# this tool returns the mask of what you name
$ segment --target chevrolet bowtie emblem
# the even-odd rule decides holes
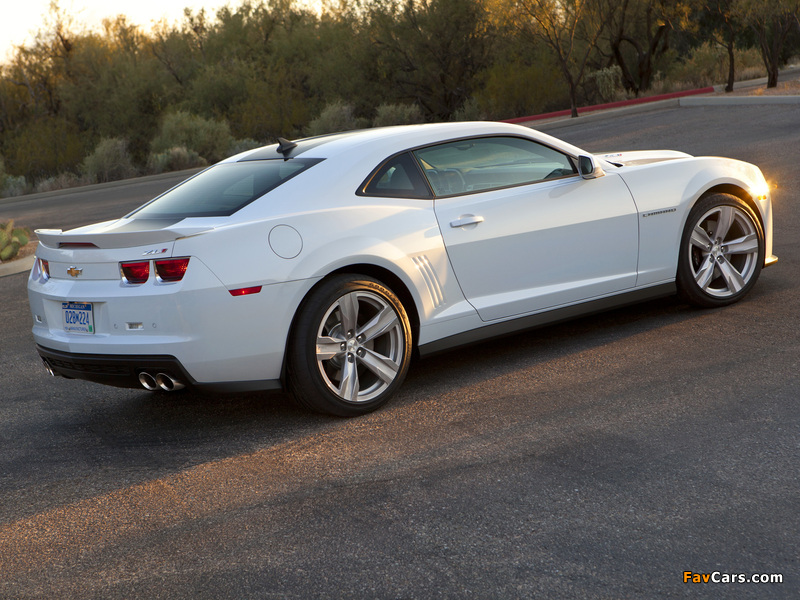
[[[80,269],[73,266],[71,266],[67,271],[67,273],[71,276],[76,278],[80,275],[82,274],[83,269]]]

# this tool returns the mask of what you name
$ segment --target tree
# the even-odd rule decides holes
[[[568,88],[570,100],[572,117],[577,117],[578,90],[587,70],[587,66],[600,38],[609,26],[614,14],[613,4],[602,0],[520,0],[513,5],[513,17],[523,35],[542,41],[552,50]]]
[[[735,74],[735,47],[737,39],[741,32],[742,26],[737,17],[734,7],[736,0],[707,0],[704,13],[701,18],[701,24],[713,41],[726,49],[728,57],[728,73],[725,91],[732,92],[734,88]]]
[[[370,8],[368,23],[372,42],[377,52],[377,59],[382,79],[393,93],[392,101],[412,100],[419,104],[430,118],[447,120],[469,99],[477,82],[476,76],[488,65],[490,37],[486,12],[480,0],[403,0],[402,4],[395,0],[375,1]]]
[[[609,55],[609,64],[616,63],[621,68],[623,85],[628,90],[637,95],[642,91],[651,88],[658,59],[669,50],[671,33],[678,29],[688,29],[690,25],[689,18],[696,3],[696,0],[622,0],[613,12],[613,20],[603,47]]]
[[[763,61],[767,70],[768,77],[767,88],[776,87],[778,82],[779,69],[783,62],[783,51],[788,35],[798,23],[798,14],[800,14],[800,0],[735,0],[735,9],[745,23],[749,25],[757,37]]]

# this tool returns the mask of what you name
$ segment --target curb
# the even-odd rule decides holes
[[[724,92],[723,84],[711,87],[633,99],[578,108],[579,116],[572,119],[570,110],[566,110],[505,120],[503,122],[514,123],[542,130],[580,124],[611,116],[656,110],[667,108],[713,106],[722,106],[784,104],[800,104],[800,96],[785,95],[781,96],[737,96],[733,95],[717,96],[709,95]],[[767,77],[735,82],[734,91],[759,87],[767,84]],[[779,80],[800,75],[800,66],[793,66],[781,71]]]
[[[773,96],[717,96],[693,98],[681,98],[679,103],[681,107],[713,106],[772,105],[800,104],[800,96],[794,95],[787,95],[785,96],[775,95]]]
[[[715,87],[706,87],[706,88],[677,92],[655,96],[638,98],[578,108],[578,118],[586,113],[605,110],[627,107],[696,95],[715,93]],[[560,117],[571,116],[571,109],[558,111],[525,117],[521,117],[505,120],[504,122],[515,124],[525,123],[534,121],[551,119]]]
[[[595,112],[575,118],[568,118],[542,122],[532,121],[523,121],[518,124],[542,131],[570,127],[617,116],[674,108],[720,107],[769,105],[800,105],[800,96],[735,96],[731,97],[711,96],[701,97],[684,97],[666,100],[658,100],[646,103]]]
[[[4,263],[0,264],[0,277],[22,273],[28,271],[32,268],[35,261],[35,256],[33,255],[8,263]]]

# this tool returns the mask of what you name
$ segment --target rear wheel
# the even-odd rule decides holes
[[[758,219],[748,205],[737,197],[727,194],[714,194],[700,200],[691,211],[682,237],[677,274],[677,283],[682,296],[693,304],[708,307],[722,306],[736,302],[748,293],[757,280],[764,262],[765,251],[763,230]]]
[[[392,396],[405,378],[411,355],[411,333],[408,317],[402,304],[392,291],[374,279],[355,275],[340,275],[327,280],[313,291],[301,308],[291,335],[288,356],[288,374],[291,391],[301,405],[316,411],[339,416],[355,416],[375,410]]]

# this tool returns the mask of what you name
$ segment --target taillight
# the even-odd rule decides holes
[[[150,261],[145,261],[141,262],[133,262],[121,263],[120,268],[124,283],[135,284],[140,284],[144,283],[149,279],[150,267]]]
[[[176,282],[183,279],[189,263],[189,257],[181,258],[158,260],[154,261],[157,275],[160,281],[165,282]]]
[[[46,281],[50,279],[49,263],[47,260],[39,258],[38,260],[39,264],[39,269],[41,273],[44,280]]]

